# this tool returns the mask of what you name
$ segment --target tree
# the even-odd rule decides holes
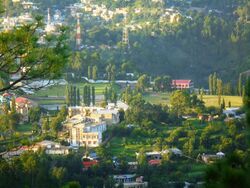
[[[221,101],[222,89],[222,80],[221,79],[217,79],[217,84],[216,82],[217,89],[216,89],[218,96],[218,104],[221,105]]]
[[[14,96],[11,101],[11,113],[16,113],[16,104]]]
[[[98,67],[95,65],[92,70],[92,79],[96,81],[98,77]]]
[[[76,94],[77,96],[76,90],[76,86],[73,86],[72,100],[73,107],[74,105],[75,107],[77,103],[77,99]]]
[[[213,88],[213,76],[211,73],[209,76],[209,92],[211,96],[214,92],[213,91],[214,86]]]
[[[80,183],[75,181],[72,181],[67,183],[61,188],[81,188],[81,187]]]
[[[52,177],[58,182],[59,187],[60,187],[63,181],[64,177],[66,174],[66,168],[62,167],[53,167],[51,173]]]
[[[92,97],[92,105],[95,106],[95,88],[96,87],[92,86],[92,93],[91,91]]]
[[[109,97],[109,91],[108,87],[105,87],[104,94],[104,100],[107,104],[108,103]]]
[[[32,81],[38,79],[44,79],[48,80],[55,79],[61,76],[63,72],[62,70],[65,66],[69,57],[68,52],[68,48],[66,44],[66,28],[61,28],[59,36],[48,37],[45,45],[38,45],[38,38],[39,40],[37,29],[42,28],[43,23],[41,17],[37,17],[34,24],[30,24],[15,28],[7,32],[0,32],[0,73],[2,81],[4,81],[5,84],[0,87],[0,92],[10,89],[16,89],[20,87],[20,81],[24,85],[26,85]],[[20,73],[18,78],[14,79],[10,83],[11,75]]]
[[[214,73],[212,79],[213,93],[213,95],[217,94],[217,78],[216,73]]]
[[[43,117],[42,124],[42,131],[46,134],[50,127],[49,126],[49,117],[48,116],[44,118]]]
[[[90,66],[88,66],[88,79],[92,79],[92,67]]]
[[[71,60],[72,58],[71,67],[75,70],[80,70],[80,69],[82,65],[81,66],[81,61],[80,52],[79,51],[75,52],[73,55],[72,53],[72,57]]]
[[[112,64],[108,64],[106,68],[107,79],[110,81],[111,81],[112,75],[111,77],[112,72],[111,74]]]
[[[65,104],[66,102],[67,106],[71,106],[70,105],[71,101],[70,103],[71,99],[70,96],[70,92],[68,84],[66,85],[65,98]]]
[[[78,87],[77,90],[77,95],[76,99],[77,97],[76,101],[76,105],[79,106],[80,106],[80,100],[81,102],[80,95],[80,91]]]
[[[111,70],[111,81],[115,81],[116,73],[116,66],[114,65],[112,65],[110,72]]]
[[[171,110],[179,117],[184,114],[187,110],[187,109],[189,106],[190,97],[188,93],[184,91],[176,90],[178,91],[174,91],[171,95],[170,98]]]
[[[110,100],[111,102],[116,104],[117,103],[117,99],[118,97],[116,92],[113,88],[111,89]]]
[[[91,102],[91,93],[90,86],[88,85],[84,85],[83,94],[83,101],[86,106],[90,106]]]
[[[240,74],[238,82],[238,95],[241,96],[242,96],[242,77]]]
[[[41,114],[41,109],[38,107],[33,107],[35,108],[31,108],[29,111],[29,115],[28,113],[29,118],[29,122],[33,123],[34,122],[39,122]]]
[[[138,78],[138,80],[136,86],[137,90],[140,91],[144,92],[147,87],[149,87],[149,83],[150,85],[149,80],[149,79],[147,75],[145,74],[141,76]]]

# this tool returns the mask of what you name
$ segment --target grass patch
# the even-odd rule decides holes
[[[139,141],[132,138],[130,138],[126,137],[126,141],[125,142],[125,137],[122,138],[118,137],[114,137],[109,141],[110,145],[109,149],[113,157],[114,156],[122,156],[120,155],[126,156],[129,161],[135,161],[136,159],[136,152],[139,152],[140,149],[143,148],[146,150],[150,150],[151,148],[152,147],[142,140]]]
[[[231,106],[234,107],[238,107],[242,106],[242,97],[238,96],[221,96],[221,100],[225,99],[225,104],[227,108],[228,106],[229,101],[231,102]],[[218,100],[218,96],[216,95],[204,95],[203,98],[204,103],[205,101],[205,106],[210,107],[208,106],[212,106],[219,107]]]
[[[163,93],[149,93],[143,96],[143,99],[147,102],[151,103],[152,104],[169,104],[169,98],[170,94],[165,92]]]
[[[65,104],[65,100],[58,100],[52,99],[54,100],[36,100],[36,102],[40,105],[49,105],[52,104],[50,105],[55,104]]]
[[[66,90],[66,86],[64,85],[55,85],[50,87],[44,88],[38,91],[31,96],[36,97],[43,97],[54,96],[58,96],[60,97],[65,96]],[[104,93],[105,87],[107,87],[111,84],[107,83],[93,83],[95,84],[90,84],[88,85],[95,86],[95,91],[96,95],[102,95]],[[77,87],[78,88],[79,88],[81,96],[83,94],[83,90],[84,86],[86,83],[77,83],[73,84],[70,84]],[[120,89],[118,85],[115,85],[115,89],[118,93],[120,90]]]
[[[170,93],[158,93],[150,92],[152,93],[148,93],[142,97],[147,102],[154,104],[165,104],[169,105],[170,101]],[[242,106],[242,97],[238,96],[221,96],[221,102],[224,98],[226,107],[228,107],[229,100],[231,102],[231,106],[234,107],[238,107]],[[206,107],[212,106],[219,107],[218,100],[218,96],[216,95],[205,95],[203,96],[203,100],[204,102]]]
[[[22,124],[17,126],[16,131],[21,133],[30,132],[32,131],[32,125],[29,123],[25,123],[27,124]]]

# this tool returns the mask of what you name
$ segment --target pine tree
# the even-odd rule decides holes
[[[87,105],[88,103],[88,86],[86,85],[84,85],[83,94],[83,101],[85,106],[89,106]]]
[[[73,86],[71,84],[70,89],[70,96],[69,94],[70,98],[70,106],[73,106]]]
[[[209,76],[209,92],[211,96],[213,93],[213,76],[211,73]]]
[[[87,92],[88,91],[87,95],[88,99],[87,101],[88,101],[87,105],[90,106],[91,102],[91,91],[90,85],[86,88],[88,88]]]
[[[216,83],[217,88],[218,100],[218,104],[221,105],[221,101],[222,89],[222,80],[221,79],[217,79],[217,85]]]
[[[16,113],[16,104],[14,96],[11,101],[11,113]]]
[[[92,79],[92,67],[90,66],[88,66],[88,79]]]
[[[65,94],[66,92],[65,101],[68,107],[69,105],[70,107],[71,102],[69,101],[71,100],[70,97],[70,91],[68,85],[66,85],[66,90]]]
[[[104,96],[104,100],[107,104],[108,102],[109,97],[107,96],[109,96],[108,92],[108,88],[106,87],[105,86]]]
[[[238,82],[238,95],[241,96],[242,96],[242,78],[240,74]]]
[[[221,105],[222,109],[225,109],[225,101],[223,97],[222,104]]]
[[[76,99],[77,97],[76,101],[76,105],[79,106],[80,106],[80,91],[78,87],[77,89],[77,95]]]
[[[98,71],[98,67],[96,66],[94,66],[92,70],[92,79],[96,81],[97,79]]]
[[[213,95],[216,95],[217,93],[217,77],[215,72],[213,75],[212,83],[213,91]]]
[[[92,86],[92,93],[91,91],[92,97],[92,105],[95,106],[95,88],[96,87]]]
[[[76,106],[77,102],[76,104],[76,87],[74,85],[73,90],[73,98],[72,96],[73,100],[73,106]]]

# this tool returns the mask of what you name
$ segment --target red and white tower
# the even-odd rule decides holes
[[[81,36],[81,29],[79,16],[78,15],[77,20],[76,35],[76,49],[79,50],[80,50],[81,42],[82,41]]]

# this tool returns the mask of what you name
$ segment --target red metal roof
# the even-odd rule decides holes
[[[84,168],[90,168],[92,166],[97,164],[99,162],[96,160],[93,160],[89,161],[83,161],[82,163],[84,166]]]
[[[161,160],[157,159],[159,160],[152,160],[148,161],[148,164],[151,165],[160,165],[161,164]]]
[[[186,84],[190,84],[191,82],[191,80],[172,80],[172,85]]]
[[[16,98],[15,102],[18,103],[22,103],[26,104],[30,103],[28,99],[23,97],[19,97],[17,98]]]

